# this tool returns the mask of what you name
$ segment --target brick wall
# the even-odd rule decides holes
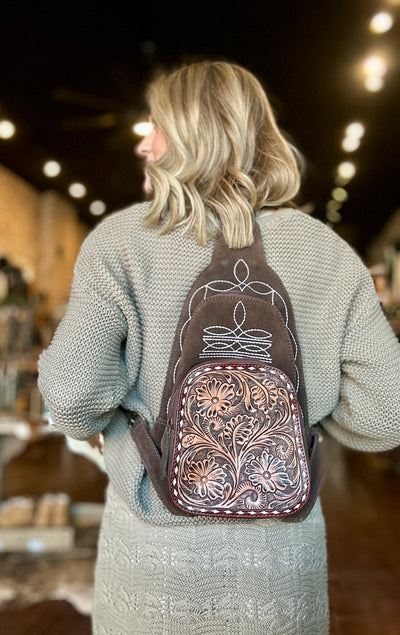
[[[55,191],[47,191],[40,194],[39,199],[39,225],[37,275],[33,287],[36,293],[42,295],[45,299],[45,304],[50,313],[57,319],[61,317],[69,296],[74,265],[81,244],[87,232],[87,227],[80,223],[75,209],[68,200]]]
[[[0,254],[8,259],[11,263],[24,271],[31,293],[36,296],[40,293],[43,297],[43,306],[49,314],[57,318],[68,298],[75,260],[81,244],[89,228],[80,222],[75,206],[66,198],[56,191],[46,191],[42,193],[0,164]]]
[[[36,270],[38,243],[38,226],[39,198],[37,190],[5,168],[0,165],[0,253],[16,266],[25,270],[29,276],[35,276]]]

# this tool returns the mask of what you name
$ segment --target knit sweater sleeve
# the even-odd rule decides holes
[[[122,262],[115,250],[112,238],[102,226],[98,231],[94,230],[84,242],[76,263],[68,307],[49,347],[39,358],[39,386],[54,426],[66,434],[77,439],[86,439],[105,428],[110,421],[115,409],[126,395],[128,383],[127,371],[124,359],[125,341],[128,335],[129,322],[129,338],[136,339],[139,357],[138,320],[133,298],[129,298]]]
[[[364,451],[382,451],[400,446],[400,345],[382,310],[371,278],[365,268],[360,274],[360,281],[348,314],[347,325],[341,352],[341,377],[340,396],[336,406],[330,415],[323,420],[322,424],[330,434],[349,447]]]

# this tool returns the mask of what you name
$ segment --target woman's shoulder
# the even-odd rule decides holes
[[[144,218],[148,210],[149,203],[145,202],[131,205],[112,212],[98,222],[95,226],[90,229],[83,242],[82,249],[87,250],[95,249],[96,251],[102,249],[106,252],[113,250],[119,250],[119,246],[123,246],[128,238],[132,236],[138,237],[145,233],[145,229]]]
[[[298,248],[307,247],[314,243],[318,246],[318,243],[334,246],[338,249],[355,254],[353,247],[347,242],[330,226],[321,219],[313,216],[297,208],[285,207],[277,210],[265,213],[261,212],[257,217],[261,230],[270,235],[274,235],[279,234],[282,240],[286,240],[294,242]]]
[[[321,219],[312,216],[299,209],[291,208],[282,208],[275,211],[262,215],[258,218],[265,248],[270,260],[280,266],[283,262],[285,267],[289,261],[305,268],[318,267],[318,271],[334,268],[339,272],[351,271],[356,275],[364,275],[366,267],[356,249]]]
[[[91,233],[100,236],[104,234],[110,237],[110,234],[117,235],[120,233],[125,233],[133,230],[138,231],[143,230],[144,226],[143,220],[149,209],[149,202],[139,202],[114,211],[101,220],[91,231]]]
[[[267,225],[269,229],[280,226],[280,229],[290,233],[291,230],[296,231],[299,229],[306,231],[311,231],[327,237],[332,237],[337,236],[333,230],[320,219],[312,216],[298,208],[288,207],[284,207],[271,211],[264,210],[257,214],[257,220],[261,226]]]

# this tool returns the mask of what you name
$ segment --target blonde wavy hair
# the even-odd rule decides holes
[[[201,246],[220,228],[229,247],[239,248],[252,244],[254,215],[257,210],[266,207],[273,209],[288,203],[296,194],[300,186],[300,176],[293,148],[284,138],[278,128],[270,103],[260,83],[253,74],[238,65],[225,62],[195,62],[183,66],[172,72],[161,75],[150,84],[147,98],[153,120],[161,129],[167,142],[167,150],[162,157],[147,167],[147,173],[153,188],[150,209],[145,220],[152,226],[163,225],[161,233],[167,233],[177,226],[182,225],[194,232]]]

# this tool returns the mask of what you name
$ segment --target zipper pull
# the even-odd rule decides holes
[[[172,417],[167,420],[165,431],[162,438],[161,443],[161,451],[162,455],[161,462],[161,478],[166,478],[168,475],[168,468],[170,447],[173,422]]]

